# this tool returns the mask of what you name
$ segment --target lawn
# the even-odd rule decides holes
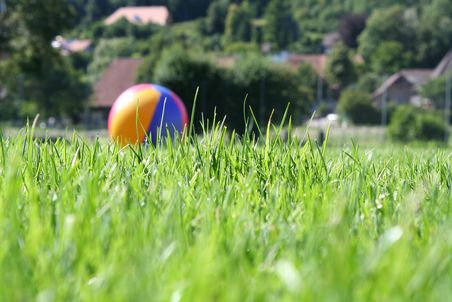
[[[74,135],[71,140],[34,140],[32,131],[22,130],[18,135],[0,140],[0,300],[5,301],[420,301],[448,301],[452,295],[452,221],[451,217],[452,153],[450,149],[430,147],[361,147],[351,144],[340,147],[293,140],[285,141],[268,137],[257,143],[247,138],[231,137],[220,127],[203,137],[163,143],[159,148],[138,146],[122,148],[105,142],[87,142]]]

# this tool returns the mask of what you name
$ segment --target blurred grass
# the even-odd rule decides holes
[[[375,146],[380,146],[382,142],[390,143],[388,139],[385,136],[385,130],[383,127],[373,126],[351,126],[347,127],[333,126],[330,129],[329,145],[337,146],[352,145],[352,141],[357,144],[368,147]],[[64,129],[54,128],[44,129],[37,128],[35,131],[35,136],[41,138],[48,138],[55,140],[59,138],[72,139],[73,133],[73,129]],[[328,126],[321,127],[305,126],[297,127],[292,130],[292,136],[300,140],[306,139],[306,131],[308,131],[309,135],[312,140],[317,140],[321,131],[326,133]],[[86,141],[93,142],[97,139],[104,143],[108,142],[108,129],[95,129],[91,130],[77,129],[77,135]],[[18,135],[22,128],[7,127],[2,129],[2,132],[5,137],[14,137]]]
[[[22,130],[12,136],[1,136],[0,145],[0,296],[3,301],[317,301],[448,301],[452,295],[450,283],[452,276],[452,222],[450,214],[452,175],[450,150],[429,147],[415,149],[401,146],[361,149],[352,144],[341,147],[318,145],[311,140],[301,146],[299,140],[271,138],[258,143],[248,137],[227,137],[225,129],[217,127],[198,139],[162,142],[160,148],[139,146],[123,148],[96,140],[90,142],[74,134],[70,141],[35,139],[32,130]]]

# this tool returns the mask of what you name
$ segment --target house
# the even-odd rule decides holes
[[[430,80],[437,78],[443,75],[448,71],[452,71],[452,50],[448,52],[435,69],[403,69],[387,78],[383,83],[372,95],[375,104],[381,108],[383,100],[395,102],[397,105],[404,104],[411,104],[417,106],[429,106],[430,104],[429,100],[424,99],[418,94],[419,87]]]
[[[83,40],[77,39],[65,39],[61,36],[57,36],[53,42],[52,40],[52,47],[60,50],[63,55],[69,55],[73,53],[89,51],[93,49],[91,40],[87,39]]]
[[[337,43],[339,43],[341,40],[340,34],[337,32],[326,33],[322,40],[322,46],[324,53],[329,54],[331,51]]]
[[[302,63],[306,63],[312,66],[318,75],[323,78],[325,77],[325,72],[328,58],[328,54],[290,54],[281,62],[290,67],[297,69]],[[355,55],[352,60],[357,64],[363,64],[363,58],[359,55]]]
[[[171,19],[169,11],[166,6],[139,6],[137,7],[123,7],[118,9],[103,22],[107,25],[111,25],[116,22],[123,18],[125,18],[128,22],[136,24],[155,24],[163,26],[170,24]]]
[[[297,69],[302,63],[306,63],[312,66],[313,68],[319,76],[323,78],[325,74],[325,70],[327,59],[327,55],[323,54],[292,54],[287,57],[287,59],[284,64]]]
[[[421,106],[422,102],[419,97],[417,92],[417,88],[428,81],[430,79],[433,69],[404,69],[389,77],[373,94],[372,97],[378,107],[381,107],[384,99],[394,101],[397,105],[404,104],[415,104]]]
[[[445,74],[446,72],[451,71],[452,71],[452,50],[450,50],[440,62],[432,73],[432,78],[436,78],[441,76]]]
[[[116,58],[109,66],[96,83],[94,87],[94,93],[91,101],[89,105],[89,123],[99,126],[106,125],[109,112],[113,104],[120,94],[128,88],[136,84],[136,75],[139,67],[142,63],[144,59],[120,58]]]

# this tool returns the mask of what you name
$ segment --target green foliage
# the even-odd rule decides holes
[[[150,37],[154,34],[162,30],[162,26],[150,24],[143,25],[139,24],[134,24],[129,22],[124,17],[116,22],[110,25],[106,25],[103,20],[91,23],[87,25],[78,27],[69,34],[70,37],[77,38],[90,39],[96,42],[102,39],[123,38],[125,37],[139,39],[146,39]]]
[[[77,121],[77,115],[81,113],[88,98],[91,92],[89,86],[85,82],[81,80],[81,75],[70,66],[68,62],[63,61],[59,65],[49,66],[46,73],[40,79],[32,78],[25,79],[25,100],[38,100],[38,113],[44,116],[66,116],[71,117],[73,121]]]
[[[444,140],[447,131],[444,125],[444,123],[440,116],[436,115],[435,113],[429,112],[407,105],[396,107],[396,110],[393,114],[388,129],[388,134],[392,139],[404,142],[408,142],[417,140],[426,141],[430,141],[434,140],[439,141]]]
[[[296,52],[304,53],[309,54],[317,54],[322,52],[323,51],[322,42],[323,38],[323,34],[315,32],[302,32],[304,33],[300,35],[299,40],[294,42],[290,47],[290,49]]]
[[[228,90],[223,86],[227,84],[227,73],[218,69],[205,57],[200,57],[193,54],[193,52],[175,47],[164,52],[161,58],[155,68],[154,77],[154,82],[170,87],[174,91],[183,99],[188,110],[192,110],[195,93],[199,86],[200,92],[195,119],[197,121],[201,121],[203,114],[205,118],[212,118],[217,105],[221,105],[218,108],[220,116],[224,116],[227,112],[223,111],[230,109],[225,106],[226,103],[220,104],[226,99]],[[234,103],[227,103],[233,109]],[[195,125],[199,124],[196,121]]]
[[[424,7],[419,29],[418,32],[419,41],[418,46],[418,61],[424,66],[430,67],[435,66],[450,49],[452,49],[452,39],[450,38],[452,35],[452,6],[449,0],[434,0]]]
[[[410,53],[406,53],[402,44],[396,41],[385,41],[378,45],[378,46],[371,56],[371,62],[372,70],[378,74],[391,74],[397,72],[401,69],[410,65],[412,58],[410,57]]]
[[[67,59],[70,63],[70,64],[74,69],[84,73],[86,75],[87,70],[89,65],[93,58],[93,53],[90,51],[86,52],[81,52],[71,53],[68,57],[67,55]]]
[[[350,50],[341,43],[338,43],[332,51],[328,57],[326,65],[326,75],[327,79],[331,85],[337,86],[340,88],[344,88],[355,81],[357,76],[355,67],[352,59]]]
[[[408,59],[408,65],[432,67],[437,63],[448,49],[452,48],[450,36],[452,28],[449,0],[426,1],[422,0],[369,1],[355,0],[287,0],[281,1],[257,0],[249,1],[221,0],[100,0],[69,0],[77,13],[77,21],[80,25],[73,35],[80,37],[88,30],[88,37],[103,38],[132,36],[139,39],[148,37],[154,33],[152,26],[138,26],[124,23],[106,27],[102,24],[102,20],[120,6],[147,5],[167,5],[176,23],[189,20],[202,21],[202,44],[210,46],[214,44],[215,49],[220,50],[222,40],[227,44],[231,42],[253,42],[260,43],[267,41],[274,43],[275,49],[285,49],[306,53],[317,53],[322,51],[321,43],[325,33],[336,31],[340,32],[344,42],[351,48],[357,48],[357,37],[363,29],[367,14],[372,14],[371,22],[362,35],[360,49],[367,62],[371,62],[371,55],[382,41],[396,41],[402,44]]]
[[[357,82],[350,87],[356,90],[365,92],[369,94],[371,94],[381,85],[382,81],[382,77],[374,73],[366,72],[368,73],[359,74]]]
[[[264,28],[264,40],[271,43],[278,49],[285,49],[298,38],[298,32],[297,25],[292,16],[290,4],[288,0],[271,0],[268,5],[265,11],[265,16],[266,24]]]
[[[317,93],[319,77],[314,68],[309,64],[304,62],[298,67],[297,74],[297,79],[299,83],[300,89],[303,93],[305,100],[309,103],[313,103],[316,98],[316,93]]]
[[[51,47],[51,42],[54,37],[72,25],[72,21],[74,16],[70,6],[64,1],[56,0],[33,1],[29,0],[5,0],[6,10],[0,14],[1,28],[1,37],[0,56],[4,56],[0,64],[0,81],[6,88],[8,93],[2,107],[8,107],[9,114],[3,117],[9,119],[17,117],[23,114],[33,114],[38,112],[45,116],[57,114],[71,117],[80,112],[89,93],[89,87],[83,82],[81,73],[77,72],[68,60],[61,58],[58,52]]]
[[[0,116],[5,120],[10,120],[16,118],[28,118],[33,119],[35,114],[39,113],[42,117],[57,116],[63,116],[71,118],[73,122],[78,122],[78,116],[82,111],[91,92],[90,87],[82,78],[81,74],[73,68],[69,61],[70,60],[62,59],[56,64],[48,66],[47,72],[38,77],[31,75],[23,75],[12,78],[12,83],[17,86],[10,90],[6,99],[0,106],[3,114]]]
[[[293,71],[276,66],[270,63],[259,55],[248,55],[240,58],[233,70],[233,80],[241,96],[248,95],[247,102],[252,108],[261,124],[265,124],[274,110],[273,118],[275,122],[280,120],[289,102],[291,103],[291,113],[293,117],[299,119],[307,112],[310,102],[309,96],[305,95],[300,88],[300,84],[297,78],[297,74]],[[242,100],[235,100],[237,102]]]
[[[232,54],[240,54],[252,52],[253,53],[259,53],[260,50],[258,45],[256,43],[242,42],[234,42],[236,43],[231,43],[226,46],[224,50],[225,53]]]
[[[153,34],[159,29],[159,25],[145,24],[147,25],[134,24],[130,23],[127,19],[123,18],[122,19],[110,25],[103,25],[103,30],[101,38],[107,38],[105,39],[114,38],[127,37],[131,38],[132,37],[136,39],[144,39],[149,37]]]
[[[162,4],[167,5],[172,15],[174,21],[185,21],[192,20],[197,18],[206,16],[208,7],[212,0],[167,0],[165,1],[157,1]],[[148,5],[150,1],[146,1]]]
[[[160,58],[161,57],[159,52],[151,52],[143,61],[143,62],[139,67],[137,71],[136,80],[139,83],[151,83],[153,82],[155,70],[158,62]]]
[[[354,49],[358,47],[358,37],[365,28],[367,19],[367,14],[350,14],[341,18],[340,23],[338,27],[338,32],[340,36],[343,43],[348,47]]]
[[[432,101],[436,108],[440,108],[443,109],[445,105],[447,81],[450,81],[449,87],[452,87],[452,71],[437,78],[432,79],[424,84],[420,87],[420,92],[423,97]]]
[[[69,7],[62,1],[58,0],[44,0],[39,2],[31,0],[5,0],[6,8],[5,12],[0,14],[1,27],[2,45],[0,48],[7,52],[9,61],[13,64],[18,66],[20,72],[37,75],[44,73],[48,65],[54,63],[58,56],[57,52],[51,48],[51,40],[62,31],[70,27],[72,23],[73,14]]]
[[[368,19],[366,28],[359,37],[359,49],[365,60],[370,62],[372,59],[372,55],[379,46],[382,43],[386,41],[398,41],[403,47],[403,52],[413,52],[416,45],[416,27],[415,29],[416,20],[412,20],[402,6],[393,6],[386,9],[375,10]]]
[[[231,4],[228,9],[225,24],[225,39],[227,43],[230,43],[240,41],[251,41],[251,23],[252,17],[250,9],[248,2],[245,2],[240,5],[236,4]]]
[[[41,1],[23,0],[1,0],[0,27],[0,81],[9,93],[7,104],[19,101],[30,103],[36,102],[36,108],[43,108],[47,97],[44,93],[27,92],[20,93],[19,78],[23,77],[25,90],[35,87],[46,87],[52,85],[37,82],[53,79],[46,67],[59,64],[59,53],[50,46],[51,39],[60,34],[66,37],[92,39],[97,48],[94,54],[76,55],[70,57],[72,68],[60,67],[70,74],[63,76],[60,69],[54,72],[63,78],[74,78],[74,88],[88,78],[92,84],[113,59],[120,56],[148,57],[137,78],[148,81],[153,78],[162,51],[174,46],[189,49],[201,58],[207,52],[221,52],[230,54],[257,53],[261,43],[268,42],[273,43],[273,50],[286,50],[294,52],[317,53],[322,51],[322,40],[326,32],[339,31],[345,43],[352,48],[357,47],[366,61],[361,71],[354,66],[350,51],[340,44],[328,60],[327,79],[335,93],[353,84],[356,89],[370,91],[378,81],[374,81],[373,74],[389,74],[405,67],[433,67],[452,46],[452,8],[448,0],[368,0],[278,0],[102,0],[45,0]],[[172,14],[174,24],[163,27],[151,25],[141,26],[122,20],[110,26],[104,25],[103,19],[121,6],[166,5]],[[315,84],[306,84],[301,73],[293,75],[301,82],[292,90],[292,82],[288,78],[291,93],[282,94],[283,99],[293,94],[303,101],[296,106],[304,107],[315,99]],[[242,89],[231,79],[224,79],[232,75],[232,70],[221,77],[221,83],[227,83],[225,90],[235,86],[224,101],[243,99],[243,95],[236,96]],[[432,84],[430,89],[427,84],[422,93],[438,102],[439,84]],[[285,79],[290,72],[285,70],[280,76]],[[32,99],[23,99],[25,94],[34,95]],[[363,31],[367,14],[371,15]],[[270,74],[279,73],[272,66]],[[285,91],[275,84],[278,88],[266,90]],[[215,80],[208,84],[217,88]]]
[[[136,48],[134,44],[136,41],[132,38],[118,38],[114,39],[102,39],[97,46],[93,55],[93,59],[89,65],[88,70],[91,84],[99,79],[101,75],[109,65],[115,58],[124,57],[132,57],[136,51]]]
[[[228,6],[229,0],[221,0],[219,1],[213,1],[209,6],[207,15],[206,20],[206,28],[209,33],[223,33],[225,30],[225,20],[228,13]]]
[[[292,0],[292,6],[294,17],[298,24],[302,33],[308,32],[312,32],[324,34],[336,30],[340,19],[345,13],[343,0],[328,0],[324,1],[310,0]]]
[[[373,104],[369,94],[366,92],[350,89],[342,92],[338,105],[338,111],[342,114],[346,116],[353,124],[361,125],[365,125],[378,124],[380,120],[380,114]]]
[[[198,86],[199,88],[198,103],[195,115],[195,124],[204,117],[212,120],[215,112],[219,118],[227,115],[227,125],[239,131],[243,130],[244,125],[243,118],[243,101],[248,94],[247,105],[251,106],[259,121],[265,124],[271,114],[272,110],[275,110],[273,117],[275,122],[280,120],[287,106],[288,102],[292,102],[291,111],[298,119],[306,112],[311,100],[309,96],[301,88],[295,72],[275,66],[259,55],[248,53],[244,54],[231,69],[218,68],[207,58],[198,56],[189,51],[176,48],[165,52],[157,64],[153,78],[154,82],[159,83],[171,88],[182,97],[188,108],[192,107],[193,97]]]

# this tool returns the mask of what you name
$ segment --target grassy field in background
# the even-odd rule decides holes
[[[451,217],[452,155],[450,149],[392,147],[362,148],[352,144],[342,147],[267,138],[257,143],[246,138],[226,138],[225,130],[218,128],[207,136],[178,142],[167,141],[158,148],[138,146],[123,148],[104,142],[87,142],[78,138],[57,141],[35,140],[31,132],[23,130],[16,135],[0,138],[0,301],[365,301],[449,301],[452,296],[452,221]]]
[[[370,147],[383,144],[381,143],[392,144],[385,134],[385,128],[378,126],[354,126],[342,127],[338,125],[333,125],[330,127],[326,124],[321,127],[315,126],[305,125],[293,128],[292,132],[292,137],[301,140],[306,139],[307,132],[312,140],[317,140],[321,131],[325,133],[329,130],[329,145],[338,146],[351,145],[352,141],[361,146]],[[49,138],[52,140],[59,138],[64,138],[70,141],[73,137],[74,131],[71,129],[49,128],[37,128],[35,131],[35,136],[41,138]],[[109,142],[108,130],[102,128],[89,130],[81,129],[77,130],[77,136],[91,143],[97,139],[103,143]],[[5,137],[14,137],[23,132],[22,128],[12,127],[0,127],[1,131]],[[285,137],[284,133],[288,133],[286,127],[280,136]]]

